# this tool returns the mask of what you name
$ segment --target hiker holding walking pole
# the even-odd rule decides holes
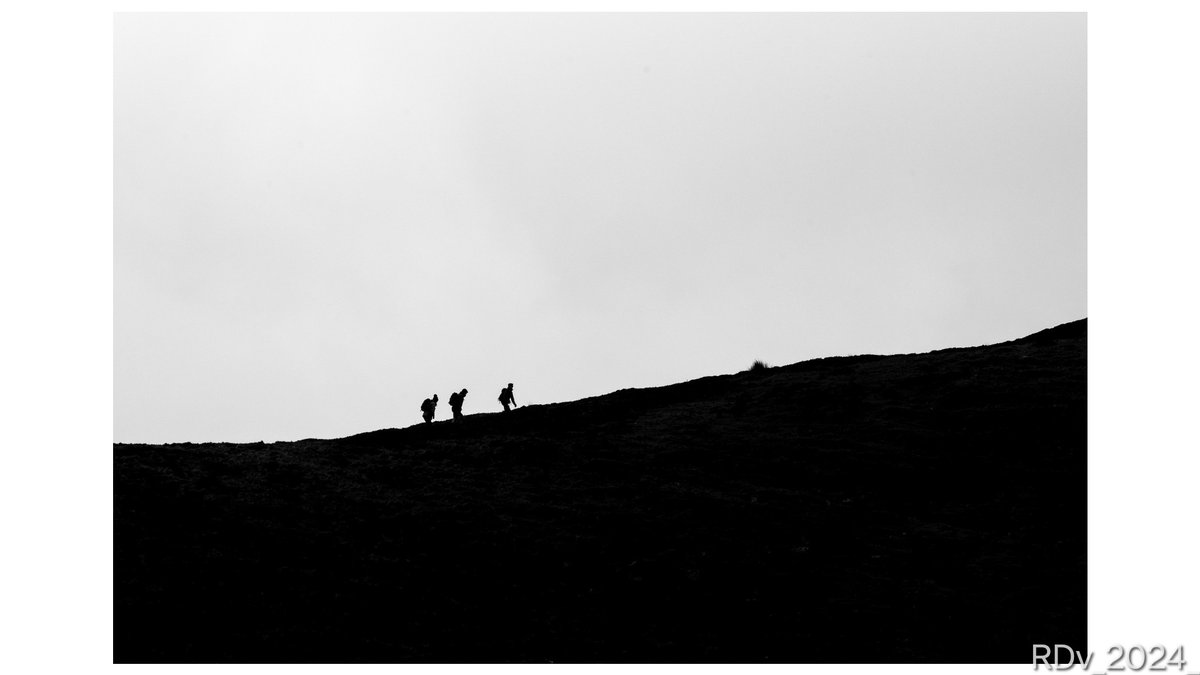
[[[504,412],[508,412],[510,409],[510,403],[514,408],[516,405],[513,393],[513,384],[509,383],[507,387],[502,390],[499,397],[499,401],[503,406]]]

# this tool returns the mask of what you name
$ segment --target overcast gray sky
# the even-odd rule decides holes
[[[495,411],[500,387],[513,381],[518,404],[560,401],[746,369],[755,358],[779,365],[828,355],[917,352],[1007,340],[1086,315],[1086,27],[1084,14],[854,14],[120,14],[115,20],[114,435],[119,442],[287,440],[338,436],[419,422],[421,400],[454,391],[469,388],[465,413]]]

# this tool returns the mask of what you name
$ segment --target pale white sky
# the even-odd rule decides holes
[[[421,399],[454,391],[469,387],[466,413],[498,410],[497,393],[512,380],[519,404],[563,400],[741,370],[758,358],[777,365],[827,355],[910,352],[1003,341],[1086,315],[1086,34],[1083,14],[122,15],[115,22],[114,441],[125,442],[293,440],[418,423]]]

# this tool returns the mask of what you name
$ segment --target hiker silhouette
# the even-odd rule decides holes
[[[433,419],[438,401],[438,396],[434,394],[431,400],[429,397],[422,402],[421,407],[422,415],[425,423],[430,423]]]
[[[516,405],[513,393],[513,383],[509,383],[507,387],[502,390],[498,399],[503,406],[504,412],[508,412],[510,409],[510,403],[514,408]]]
[[[468,392],[469,391],[465,388],[460,392],[452,393],[450,397],[450,404],[453,415],[453,419],[457,421],[463,418],[461,411],[464,400]]]

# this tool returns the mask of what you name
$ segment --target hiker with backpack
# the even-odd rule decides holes
[[[422,415],[425,423],[430,423],[433,419],[438,401],[438,396],[435,394],[432,399],[426,398],[421,405]]]
[[[514,408],[516,405],[513,393],[513,384],[509,383],[507,387],[502,390],[498,399],[503,406],[504,412],[508,412],[510,409],[510,403]]]
[[[450,404],[454,421],[459,421],[463,418],[461,411],[464,400],[468,391],[465,387],[461,392],[452,393],[450,397]]]

